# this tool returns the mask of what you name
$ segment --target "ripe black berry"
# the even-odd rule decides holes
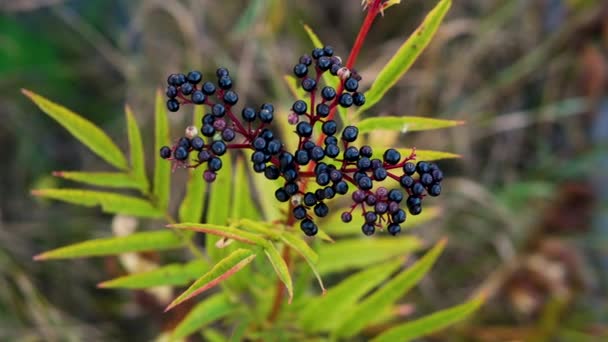
[[[177,160],[183,161],[183,160],[187,159],[188,155],[188,153],[187,149],[182,146],[178,146],[175,151],[174,154],[174,158]]]
[[[222,141],[216,141],[211,144],[211,149],[215,155],[219,156],[224,155],[227,149],[226,144]]]
[[[160,152],[159,150],[161,158],[166,159],[170,158],[171,156],[171,149],[167,146],[163,146],[162,148],[161,146]]]
[[[322,130],[325,135],[331,136],[335,134],[337,130],[337,125],[335,121],[334,120],[330,120],[322,124]]]
[[[361,190],[357,190],[352,194],[352,198],[355,203],[361,203],[365,200],[366,196],[365,192]]]
[[[202,128],[201,129],[201,134],[207,137],[212,137],[215,133],[215,128],[210,124],[204,124]]]
[[[364,176],[360,178],[358,182],[359,187],[364,190],[369,190],[373,187],[373,183],[371,179],[372,178],[366,177],[368,176]]]
[[[204,142],[203,139],[197,136],[198,137],[195,137],[191,140],[190,145],[191,145],[193,149],[200,151],[203,147],[204,146]]]
[[[369,211],[365,214],[364,219],[365,217],[365,222],[371,224],[375,223],[376,219],[377,221],[377,217],[376,213],[372,212],[373,211]]]
[[[332,46],[327,45],[323,47],[323,50],[324,56],[328,56],[330,57],[334,54],[334,50]]]
[[[293,71],[296,77],[301,78],[306,76],[308,72],[308,67],[304,64],[300,64],[302,63],[295,65]]]
[[[166,95],[171,99],[175,98],[177,96],[178,92],[177,88],[174,86],[168,86],[166,90]]]
[[[309,151],[303,150],[297,150],[295,156],[296,163],[300,165],[304,165],[308,164],[310,160],[310,156],[308,152]]]
[[[373,154],[373,151],[371,147],[367,145],[365,145],[360,148],[360,153],[362,157],[364,157],[371,158]]]
[[[348,191],[348,184],[344,181],[340,181],[334,185],[334,189],[336,193],[343,195],[347,193]]]
[[[182,85],[180,89],[181,89],[181,92],[185,95],[191,95],[194,90],[194,89],[193,85],[189,83],[186,83]]]
[[[357,92],[356,92],[352,94],[353,102],[353,104],[357,106],[361,106],[365,104],[366,99],[363,93]]]
[[[264,163],[257,163],[253,165],[253,168],[256,173],[260,173],[264,172],[266,168],[266,164]]]
[[[296,129],[297,134],[301,137],[310,137],[312,134],[312,126],[309,124],[311,123],[305,122],[304,121],[297,124]]]
[[[430,171],[430,167],[428,163],[423,161],[421,161],[417,163],[416,168],[419,174],[427,173]]]
[[[267,143],[267,152],[273,155],[277,154],[280,151],[281,147],[282,146],[280,141],[276,139],[274,139]]]
[[[312,62],[312,58],[311,57],[307,55],[300,56],[299,63],[303,64],[307,66],[310,66]]]
[[[227,90],[231,88],[232,86],[232,79],[228,76],[223,76],[218,79],[218,86],[222,89]]]
[[[356,161],[359,157],[359,152],[357,148],[353,146],[349,146],[344,152],[344,159],[348,161]]]
[[[379,215],[381,215],[387,212],[388,208],[388,204],[385,202],[377,202],[374,207],[375,212]]]
[[[326,136],[325,140],[324,138],[324,143],[327,145],[337,145],[338,143],[338,139],[334,136]]]
[[[179,102],[175,99],[169,99],[166,104],[168,110],[172,112],[176,112],[179,110],[180,106]]]
[[[422,208],[419,204],[419,206],[415,206],[411,207],[408,208],[410,213],[410,214],[415,215],[421,214]]]
[[[329,174],[325,172],[321,173],[316,176],[316,181],[318,185],[324,186],[328,184],[329,184],[330,181]]]
[[[405,222],[406,218],[406,214],[404,210],[400,209],[391,215],[393,222],[397,223],[401,223]]]
[[[217,103],[218,104],[214,104],[212,108],[212,112],[213,116],[218,117],[222,117],[225,115],[226,111],[226,109],[224,105]]]
[[[424,192],[424,186],[420,183],[418,182],[414,184],[411,189],[413,195],[419,196],[423,194]]]
[[[261,109],[258,114],[259,117],[261,122],[265,123],[269,123],[272,122],[273,118],[273,114],[270,110],[266,109]]]
[[[352,214],[348,212],[344,212],[341,214],[341,218],[342,222],[347,223],[352,221]]]
[[[220,158],[215,157],[211,157],[208,162],[208,166],[210,170],[215,171],[216,171],[220,170],[222,166],[222,162]]]
[[[181,74],[173,74],[168,77],[168,84],[171,85],[178,87],[185,83],[186,83],[186,79],[185,75]]]
[[[226,92],[223,97],[224,102],[230,105],[235,105],[238,101],[238,95],[233,91],[230,90]]]
[[[331,110],[329,106],[328,105],[324,103],[321,103],[317,105],[316,110],[316,114],[324,118],[328,116],[329,116]]]
[[[276,166],[272,165],[269,166],[264,169],[264,174],[266,178],[273,180],[278,179],[280,175],[280,171],[279,170]]]
[[[205,94],[201,91],[199,90],[197,90],[193,92],[191,96],[191,99],[194,104],[202,104],[205,102],[206,98]]]
[[[324,52],[322,48],[316,48],[312,50],[311,56],[315,59],[317,59],[323,56],[324,54]]]
[[[329,69],[331,65],[331,61],[329,57],[325,56],[323,56],[318,59],[317,64],[318,68],[322,71],[325,71]]]
[[[283,188],[280,188],[275,191],[275,195],[276,199],[280,201],[280,202],[284,202],[288,201],[290,196],[288,194]]]
[[[421,204],[421,200],[419,197],[413,196],[409,196],[406,202],[407,207],[409,208],[422,205]]]
[[[342,139],[345,141],[349,142],[353,142],[357,139],[358,135],[358,128],[354,126],[349,126],[345,127],[343,132],[342,135]]]
[[[383,156],[385,162],[390,165],[394,165],[398,164],[401,158],[400,154],[397,150],[393,149],[389,149],[387,150],[386,150]]]
[[[303,206],[299,205],[301,206],[296,206],[293,210],[293,215],[297,220],[301,220],[307,217],[307,210]]]
[[[363,157],[357,161],[357,168],[361,171],[366,171],[370,169],[371,165],[371,160],[367,157]]]
[[[358,82],[356,79],[352,78],[348,78],[344,83],[344,89],[345,89],[350,92],[354,92],[357,90],[358,86]]]
[[[326,204],[322,203],[324,202],[319,202],[314,208],[315,215],[318,217],[324,217],[329,213],[329,209]]]
[[[187,76],[187,81],[192,84],[198,84],[202,79],[202,74],[198,71],[190,71]]]
[[[202,162],[206,162],[212,157],[211,153],[207,150],[203,150],[199,152],[197,157],[199,162],[204,163]]]
[[[351,95],[348,93],[342,93],[339,97],[339,105],[345,108],[351,107],[353,104],[353,100],[352,95]]]
[[[406,162],[403,166],[403,171],[405,174],[409,176],[413,175],[416,171],[416,166],[414,163],[410,162]]]
[[[263,152],[261,151],[255,151],[251,156],[251,161],[255,164],[263,163],[265,158],[265,156]]]
[[[441,193],[441,191],[442,189],[440,184],[433,184],[428,190],[428,194],[433,197],[439,196]]]
[[[369,236],[373,235],[375,231],[375,228],[373,224],[371,224],[365,223],[362,227],[362,231],[364,235]]]
[[[335,197],[336,192],[335,191],[333,188],[328,186],[323,189],[324,193],[324,197],[327,199],[331,199],[334,197]]]
[[[255,120],[256,116],[256,112],[253,108],[249,107],[246,107],[242,109],[241,114],[242,118],[246,121],[248,122],[252,122]]]
[[[432,170],[431,174],[435,182],[441,182],[443,179],[443,174],[441,170],[437,169],[433,170]]]
[[[392,190],[390,190],[388,194],[388,199],[391,201],[397,202],[398,203],[402,201],[403,199],[403,195],[401,191],[394,189]]]
[[[412,187],[414,183],[414,179],[411,177],[407,175],[403,175],[400,179],[400,183],[402,187],[408,189]]]
[[[311,151],[310,153],[311,157],[314,161],[319,161],[323,159],[325,155],[325,151],[319,146],[315,146]]]
[[[329,101],[334,99],[336,95],[336,91],[334,88],[327,86],[323,88],[321,92],[321,95],[324,100]]]
[[[309,192],[304,195],[303,201],[305,205],[310,207],[315,205],[317,202],[317,200],[314,194],[310,192]]]
[[[401,228],[399,224],[393,223],[388,225],[387,231],[392,235],[395,236],[401,232]]]
[[[316,87],[316,82],[314,79],[310,78],[305,78],[302,82],[302,87],[305,91],[312,92]]]
[[[225,141],[229,142],[235,139],[236,134],[234,130],[229,128],[226,128],[222,133],[222,139]]]
[[[318,227],[317,226],[312,220],[308,219],[304,219],[303,221],[302,219],[300,226],[302,231],[308,236],[312,236],[316,235],[318,231]]]
[[[202,92],[207,95],[212,95],[215,93],[216,89],[215,85],[211,82],[205,82],[202,86]]]
[[[229,72],[228,69],[224,68],[225,67],[221,67],[216,70],[216,74],[218,78],[218,79],[224,76],[229,76]]]
[[[307,104],[305,101],[301,100],[296,100],[292,106],[292,111],[293,109],[294,113],[301,115],[306,113],[307,109]]]
[[[427,187],[433,184],[433,178],[429,173],[425,173],[420,176],[420,181],[422,184],[423,185]]]
[[[374,179],[378,181],[381,181],[385,179],[388,175],[386,169],[382,168],[378,168],[373,171]]]
[[[295,195],[299,191],[299,187],[296,183],[292,182],[287,182],[289,183],[285,184],[284,188],[288,195],[291,196]]]

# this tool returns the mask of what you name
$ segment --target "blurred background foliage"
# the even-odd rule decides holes
[[[470,322],[448,335],[437,335],[431,340],[494,341],[597,341],[608,337],[608,91],[608,2],[601,0],[457,0],[436,37],[414,67],[370,115],[415,115],[467,120],[467,126],[421,134],[384,135],[387,140],[406,140],[407,145],[461,153],[462,159],[441,164],[448,174],[441,218],[412,232],[430,241],[448,235],[449,245],[430,275],[408,297],[403,316],[432,311],[460,301],[475,289],[487,289],[491,298]],[[124,1],[0,0],[0,143],[2,147],[0,177],[0,340],[149,340],[171,323],[154,298],[143,292],[96,290],[96,283],[121,273],[114,258],[38,264],[30,258],[37,252],[108,234],[112,218],[97,211],[34,199],[28,192],[32,187],[51,186],[60,181],[49,175],[55,170],[100,170],[104,164],[19,94],[19,88],[29,88],[80,113],[102,127],[123,147],[127,146],[122,108],[128,101],[141,123],[148,156],[152,153],[153,93],[171,72],[195,69],[208,73],[221,65],[232,68],[242,102],[273,101],[277,106],[287,107],[291,98],[282,79],[298,56],[312,47],[301,24],[311,25],[323,41],[332,45],[345,58],[363,17],[358,1],[285,1],[275,0],[229,1],[192,0],[172,1],[150,0]],[[374,76],[435,3],[423,0],[409,0],[391,8],[374,26],[356,67],[363,76],[363,89],[370,85]],[[182,113],[170,117],[177,135],[191,115]],[[171,188],[180,197],[182,186]]]

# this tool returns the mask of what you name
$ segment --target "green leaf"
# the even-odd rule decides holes
[[[184,223],[179,224],[170,224],[166,226],[175,229],[179,229],[190,230],[222,237],[235,240],[241,242],[252,245],[266,246],[268,243],[263,237],[257,234],[251,233],[231,227],[227,226],[208,224]]]
[[[230,217],[234,219],[243,218],[248,218],[254,220],[259,220],[260,216],[259,211],[256,207],[251,192],[252,188],[250,185],[247,175],[247,166],[244,158],[239,154],[236,159],[234,169],[235,167],[233,182],[233,201],[231,206],[232,208],[230,215]]]
[[[273,244],[269,244],[264,250],[274,269],[276,273],[279,278],[285,285],[288,291],[289,299],[289,303],[291,303],[293,296],[293,286],[292,279],[290,275],[288,267],[285,262],[281,255]]]
[[[301,87],[299,82],[297,78],[293,76],[289,75],[284,75],[283,78],[288,88],[295,99],[299,99],[306,98],[307,94],[305,90]]]
[[[362,215],[354,215],[351,222],[347,224],[343,223],[341,219],[341,212],[335,210],[327,219],[320,222],[319,225],[321,227],[329,233],[335,236],[342,236],[355,235],[360,236],[361,232],[357,228],[364,224],[364,219]],[[421,225],[438,217],[441,212],[441,208],[437,207],[424,207],[424,210],[418,215],[408,215],[406,221],[400,225],[404,231],[405,230]]]
[[[360,238],[339,241],[334,244],[326,244],[320,245],[318,251],[319,257],[318,270],[323,275],[338,272],[343,272],[352,269],[362,268],[371,265],[416,251],[422,247],[422,243],[418,238],[411,236],[404,236],[397,238],[380,238],[376,239]]]
[[[164,216],[164,214],[154,207],[147,201],[139,198],[108,192],[73,189],[39,189],[37,190],[32,190],[32,194],[36,196],[54,199],[70,203],[89,207],[100,206],[103,212],[110,213],[116,213],[144,217],[150,217],[155,218]]]
[[[485,295],[481,295],[463,304],[428,315],[419,319],[396,326],[384,332],[371,341],[375,342],[408,341],[434,333],[467,318],[479,308],[483,303],[485,299]]]
[[[236,305],[230,302],[229,298],[224,293],[218,293],[206,298],[197,304],[185,317],[177,326],[174,330],[172,336],[175,339],[179,339],[184,338],[199,330],[206,325],[227,316],[236,309]]]
[[[333,332],[337,337],[348,338],[357,334],[366,326],[369,321],[369,317],[374,317],[382,313],[385,309],[391,305],[406,293],[422,279],[432,266],[443,250],[447,241],[448,240],[444,239],[439,242],[422,258],[412,266],[398,275],[351,310],[342,320],[337,329]]]
[[[117,288],[140,289],[166,285],[177,286],[182,286],[187,284],[191,281],[195,279],[209,269],[207,263],[201,260],[197,260],[184,264],[171,264],[150,271],[130,274],[100,283],[97,287],[104,288]]]
[[[161,147],[170,145],[168,122],[166,109],[162,94],[160,90],[157,90],[155,104],[155,161],[153,194],[156,201],[156,205],[160,210],[164,211],[168,208],[170,188],[170,183],[171,163],[168,161],[161,158],[158,152]]]
[[[125,110],[127,121],[129,146],[130,150],[131,168],[131,172],[135,181],[136,181],[143,193],[149,193],[149,182],[146,174],[144,152],[143,144],[140,131],[135,117],[129,106],[125,106]]]
[[[250,219],[243,218],[235,221],[234,225],[246,230],[256,233],[261,234],[273,239],[280,239],[281,235],[281,231],[271,228],[273,224],[271,223],[260,222],[254,221]]]
[[[458,154],[447,152],[428,150],[415,149],[416,155],[416,160],[421,161],[431,161],[445,159],[454,159],[462,157]],[[412,152],[414,148],[397,148],[403,158],[409,156]],[[374,150],[373,157],[382,159],[382,156],[384,152],[384,149],[376,148]]]
[[[87,184],[104,187],[121,188],[130,188],[139,189],[140,185],[132,177],[132,176],[126,173],[114,172],[82,172],[60,171],[53,172],[53,176],[59,177],[70,180]]]
[[[369,268],[354,274],[343,280],[337,285],[329,290],[325,296],[315,298],[310,301],[299,315],[301,324],[306,330],[313,331],[331,331],[340,320],[340,317],[344,317],[351,309],[355,305],[357,301],[374,288],[382,283],[403,264],[403,260],[391,261],[393,262],[380,263]],[[319,319],[319,313],[323,312],[323,319]]]
[[[63,247],[42,253],[34,257],[34,260],[61,259],[113,255],[131,252],[149,251],[152,250],[157,251],[178,248],[183,246],[183,242],[174,232],[168,231],[156,231],[152,232],[144,232],[136,233],[126,236],[90,240]]]
[[[441,0],[427,16],[423,22],[409,38],[405,42],[380,72],[369,90],[365,93],[366,103],[359,109],[359,113],[364,111],[370,108],[378,102],[384,95],[406,72],[412,65],[431,40],[451,5],[451,0]]]
[[[227,153],[222,159],[223,165],[222,172],[218,173],[217,178],[210,186],[210,191],[208,200],[207,217],[206,222],[217,225],[226,225],[229,217],[232,200],[231,196],[233,189],[233,173],[230,153]],[[226,253],[220,249],[216,248],[216,244],[219,238],[212,236],[207,236],[206,241],[206,249],[208,254],[214,261],[222,258]]]
[[[197,167],[199,168],[189,169],[189,178],[186,187],[186,194],[180,206],[178,211],[180,222],[201,222],[203,213],[206,188],[208,183],[203,179],[204,167]],[[200,125],[204,111],[204,106],[195,106],[193,117],[193,125]]]
[[[77,139],[89,148],[100,157],[117,168],[124,170],[128,170],[128,163],[120,149],[115,145],[111,138],[107,135],[98,127],[91,122],[66,108],[47,99],[35,93],[22,88],[22,93],[29,98],[44,112],[65,128]]]
[[[256,256],[253,251],[246,249],[237,249],[216,264],[212,269],[197,280],[184,292],[169,304],[165,311],[166,312],[185,301],[217,285],[250,263]]]
[[[289,246],[304,258],[313,272],[324,295],[326,291],[323,282],[315,266],[318,260],[318,256],[306,242],[298,236],[288,232],[286,232],[281,235],[281,240]]]
[[[368,118],[360,121],[357,125],[360,133],[367,133],[376,130],[385,130],[405,132],[422,131],[451,127],[464,124],[464,121],[459,121],[438,119],[422,117],[406,116],[386,116],[382,117],[378,117]]]

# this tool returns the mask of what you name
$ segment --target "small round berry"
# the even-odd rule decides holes
[[[367,176],[366,176],[359,178],[358,185],[359,187],[364,190],[369,190],[373,187],[373,183],[371,179]]]
[[[331,120],[324,122],[322,126],[322,131],[325,135],[329,136],[333,136],[336,133],[337,129],[337,125],[335,121],[334,120]]]
[[[331,187],[326,187],[322,190],[324,191],[324,196],[326,199],[330,199],[334,198],[336,193],[334,189]]]
[[[332,145],[330,144],[337,145],[338,143],[338,139],[334,136],[326,136],[325,140],[324,138],[324,143],[327,145]]]
[[[304,141],[303,147],[304,149],[309,151],[313,149],[316,145],[313,141],[309,140],[305,142]]]
[[[421,184],[427,187],[433,184],[433,178],[430,173],[425,173],[420,176],[420,180]]]
[[[327,205],[322,202],[319,202],[314,208],[314,212],[317,217],[324,217],[329,213],[329,209]]]
[[[299,137],[310,137],[312,134],[312,126],[309,124],[311,123],[305,122],[304,121],[299,123],[298,123],[296,127],[296,131]]]
[[[321,173],[316,176],[316,183],[322,186],[328,185],[330,181],[329,174],[325,172],[324,172],[322,173]]]
[[[303,201],[306,206],[314,206],[317,202],[317,200],[315,196],[312,192],[307,192],[304,196]]]
[[[331,110],[329,106],[328,105],[324,103],[321,103],[317,105],[316,110],[316,114],[319,116],[324,118],[329,116]]]
[[[212,113],[214,117],[222,117],[225,115],[226,111],[226,109],[224,105],[217,103],[213,105],[212,109]]]
[[[212,137],[215,133],[215,129],[213,125],[211,124],[204,124],[202,128],[201,129],[201,134],[204,136],[208,137]]]
[[[388,225],[387,231],[392,235],[395,236],[399,234],[401,232],[401,228],[399,224],[393,223]]]
[[[331,66],[331,62],[330,58],[326,56],[323,56],[318,59],[317,64],[318,68],[322,71],[327,71]]]
[[[184,147],[187,151],[190,147],[190,139],[186,138],[188,137],[183,137],[178,140],[178,146],[181,146]]]
[[[381,160],[377,159],[372,159],[371,162],[371,168],[374,170],[383,167],[383,164]]]
[[[423,194],[425,189],[424,190],[424,186],[421,183],[417,182],[412,186],[411,191],[413,195],[419,196]]]
[[[208,170],[206,170],[203,175],[203,179],[207,182],[209,183],[214,182],[217,176],[215,172]]]
[[[199,105],[204,103],[206,99],[206,95],[201,91],[199,90],[197,90],[193,92],[191,96],[191,99],[194,104],[199,104]]]
[[[281,170],[285,170],[291,167],[294,162],[294,157],[291,153],[287,152],[283,152],[279,157],[280,168]]]
[[[393,213],[394,213],[401,209],[400,208],[399,203],[392,201],[388,203],[388,212],[392,214]]]
[[[258,173],[262,173],[264,172],[266,168],[266,164],[264,163],[255,163],[254,165],[253,163],[253,168],[254,172]]]
[[[290,196],[287,193],[283,188],[280,188],[275,191],[275,197],[278,201],[282,202],[286,202],[288,201]]]
[[[282,146],[280,141],[278,139],[274,139],[269,142],[268,143],[266,148],[267,152],[271,154],[272,155],[276,155],[280,150]]]
[[[303,89],[308,92],[312,92],[316,87],[316,85],[317,85],[315,80],[311,78],[305,78],[302,82],[301,84]]]
[[[216,171],[220,170],[222,166],[222,162],[220,158],[215,157],[211,157],[208,162],[208,166],[210,170],[215,171]]]
[[[220,156],[226,153],[227,148],[226,144],[222,141],[216,141],[211,144],[211,149],[215,155]]]
[[[353,99],[351,94],[347,93],[342,93],[339,97],[339,105],[345,108],[351,107],[353,104]]]
[[[386,150],[383,156],[384,161],[388,164],[390,165],[394,165],[398,164],[401,158],[401,154],[395,149],[390,148]]]
[[[343,175],[341,171],[337,170],[332,170],[329,172],[330,178],[330,180],[335,183],[341,181],[343,177]]]
[[[321,95],[324,100],[329,101],[333,100],[336,96],[336,91],[333,87],[327,86],[323,88],[321,92]]]
[[[266,140],[265,139],[261,137],[256,137],[252,143],[252,146],[258,151],[264,150],[266,148],[267,144]]]
[[[364,235],[369,236],[373,235],[375,231],[375,226],[372,224],[365,223],[362,227],[362,231]]]
[[[371,206],[375,205],[377,202],[377,197],[372,194],[369,194],[366,198],[366,204],[370,205]]]
[[[197,84],[201,82],[202,78],[202,73],[198,71],[190,71],[187,76],[187,81],[192,84]]]
[[[440,184],[436,183],[437,184],[433,184],[428,190],[428,194],[433,197],[439,196],[441,193],[441,191],[442,189]]]
[[[189,83],[185,83],[180,87],[182,94],[187,95],[191,95],[194,90],[194,89],[193,85]]]
[[[417,163],[416,168],[419,174],[427,173],[430,171],[430,167],[429,163],[422,161],[421,161]]]
[[[334,189],[336,193],[343,195],[347,193],[349,188],[347,183],[344,181],[340,181],[334,185]]]
[[[216,90],[216,86],[211,82],[205,82],[202,86],[202,92],[206,95],[212,95],[214,94]]]
[[[216,70],[216,76],[219,78],[226,76],[229,76],[229,72],[227,68],[221,67]]]
[[[292,182],[288,182],[284,187],[285,190],[289,196],[292,196],[298,193],[299,189],[299,187],[296,183]]]
[[[361,171],[366,171],[370,169],[371,167],[371,160],[367,157],[361,157],[357,162],[357,168]],[[361,151],[360,152],[361,154]]]
[[[422,210],[422,206],[418,205],[420,206],[416,206],[410,207],[408,208],[411,215],[416,215],[420,214]]]
[[[308,67],[304,64],[300,63],[295,65],[293,70],[294,74],[296,77],[301,78],[306,76],[308,72]]]
[[[394,189],[392,190],[390,190],[388,194],[388,198],[391,202],[392,201],[399,203],[403,200],[403,195],[401,191]]]
[[[400,184],[403,188],[407,189],[411,188],[414,184],[414,179],[411,177],[407,175],[403,175],[400,179]]]
[[[358,85],[359,85],[357,80],[351,77],[344,82],[344,89],[350,92],[354,92],[357,91]]]
[[[359,152],[357,148],[353,146],[349,146],[344,152],[344,159],[350,162],[352,162],[357,161],[357,160],[359,157]]]
[[[313,49],[311,54],[312,58],[317,59],[318,59],[323,56],[324,56],[324,50],[321,48],[317,48]]]
[[[296,150],[295,159],[297,164],[302,165],[306,165],[308,164],[310,160],[310,156],[307,150],[299,150],[297,152]]]
[[[226,90],[230,89],[232,86],[232,79],[228,76],[223,76],[218,79],[218,85],[221,89]]]
[[[161,146],[160,152],[159,150],[161,158],[166,159],[170,158],[171,156],[171,149],[167,146],[163,146],[162,148]]]
[[[307,110],[307,104],[305,101],[301,100],[298,100],[293,103],[292,108],[293,112],[299,115],[305,114]]]
[[[324,173],[324,172],[328,172],[330,171],[328,166],[326,163],[322,162],[316,165],[314,170],[315,174]]]
[[[345,141],[349,142],[353,142],[357,139],[358,135],[358,128],[354,126],[347,126],[342,133],[342,139]]]
[[[168,110],[172,112],[176,112],[178,111],[180,107],[180,103],[175,99],[169,99],[166,104]]]
[[[366,194],[364,191],[360,190],[356,190],[352,195],[352,198],[355,203],[361,203],[365,200],[366,196]]]
[[[371,158],[373,154],[373,150],[369,145],[365,145],[360,148],[360,153],[362,157],[364,157]]]
[[[324,56],[328,56],[330,57],[334,54],[334,50],[332,46],[327,45],[323,47],[323,50]]]
[[[199,152],[197,157],[199,162],[202,163],[206,162],[212,157],[211,153],[207,150],[203,150]]]
[[[386,198],[388,195],[388,189],[387,189],[384,187],[379,187],[376,191],[376,195],[380,198]]]
[[[403,166],[403,171],[405,174],[409,176],[413,175],[416,171],[416,166],[414,163],[410,162],[406,162]]]
[[[388,208],[388,204],[385,202],[377,202],[374,207],[375,212],[379,215],[381,215],[387,212]]]
[[[166,96],[170,98],[171,99],[175,98],[177,96],[178,92],[177,88],[174,86],[168,86],[166,89]]]
[[[249,107],[246,107],[242,109],[241,114],[242,118],[247,122],[252,122],[255,120],[256,116],[256,112],[253,108]]]
[[[352,214],[348,212],[344,212],[341,214],[341,218],[342,222],[347,223],[352,221]]]
[[[233,141],[236,135],[235,131],[233,129],[227,128],[222,131],[222,138],[223,140],[228,142]]]
[[[373,211],[369,211],[365,214],[364,218],[366,223],[371,224],[375,223],[376,219],[377,221],[377,217],[376,213],[372,212]]]
[[[407,207],[409,208],[417,206],[421,206],[422,201],[421,200],[419,197],[413,196],[409,196],[406,202]]]
[[[226,128],[227,124],[225,119],[224,121],[223,117],[222,119],[218,119],[213,122],[213,127],[218,131],[222,131]]]
[[[308,236],[313,236],[317,234],[318,233],[318,229],[317,225],[311,220],[309,219],[305,219],[301,221],[300,227],[303,232]]]
[[[261,122],[266,123],[271,123],[274,117],[272,112],[267,109],[261,109],[258,114],[258,118],[259,117]]]
[[[340,151],[339,147],[335,144],[327,144],[325,148],[325,153],[328,157],[333,158],[337,157],[339,155]]]
[[[307,66],[310,66],[312,62],[312,58],[310,56],[306,55],[302,55],[299,60],[299,63],[303,64]]]
[[[251,161],[254,163],[260,163],[264,162],[265,156],[263,152],[261,151],[255,151],[251,156]]]
[[[392,221],[396,223],[402,223],[406,221],[406,214],[404,210],[400,209],[398,210],[392,214],[391,215]]]
[[[320,161],[321,160],[325,157],[325,151],[320,146],[316,146],[310,151],[311,159],[312,159],[316,162]]]
[[[335,76],[338,76],[338,73],[343,67],[341,63],[335,63],[331,66],[330,71],[330,73]]]
[[[436,170],[432,170],[431,174],[435,182],[440,182],[442,181],[444,176],[442,171],[438,169],[434,169]]]
[[[353,178],[356,184],[362,177],[367,177],[367,175],[366,173],[361,171],[358,171],[354,173]]]
[[[357,92],[356,92],[352,94],[353,102],[354,105],[359,107],[360,106],[364,105],[366,101],[366,99],[363,93]]]
[[[305,207],[301,206],[296,206],[293,210],[292,212],[295,219],[296,218],[297,220],[301,220],[307,217],[307,211]]]
[[[280,175],[280,171],[279,170],[276,166],[272,165],[269,165],[264,171],[265,177],[272,180],[278,179]]]
[[[270,111],[272,113],[274,113],[275,110],[273,105],[269,103],[265,103],[260,106],[261,111],[262,110],[265,110],[263,109]]]
[[[235,105],[238,101],[238,96],[234,91],[230,90],[226,92],[223,97],[224,102],[230,105]]]
[[[193,138],[192,137],[191,143],[190,143],[193,149],[200,151],[203,147],[204,146],[204,142],[203,139],[197,136]]]
[[[373,175],[375,180],[381,181],[387,178],[388,174],[385,168],[380,167],[382,168],[378,168],[373,171]]]
[[[186,76],[183,74],[173,74],[169,76],[168,80],[168,84],[171,85],[178,87],[185,83],[186,83]]]

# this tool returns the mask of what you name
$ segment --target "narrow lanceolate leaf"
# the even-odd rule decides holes
[[[73,189],[41,189],[37,190],[32,190],[32,195],[54,199],[70,203],[89,207],[100,206],[103,212],[130,215],[141,217],[162,217],[164,214],[157,209],[149,202],[139,198],[108,192]]]
[[[203,180],[204,167],[199,167],[197,168],[189,169],[189,178],[186,187],[186,194],[179,207],[178,214],[181,222],[190,222],[201,223],[205,200],[205,195],[208,183]],[[195,106],[193,117],[193,125],[199,126],[204,113],[204,106]]]
[[[281,235],[281,240],[289,246],[304,258],[313,272],[323,293],[324,295],[326,291],[323,282],[316,268],[316,264],[318,260],[318,256],[306,242],[298,236],[291,233],[286,232]]]
[[[273,239],[279,239],[281,235],[281,231],[272,228],[273,224],[272,223],[260,222],[245,218],[235,221],[234,225],[245,230],[263,235]]]
[[[135,252],[155,250],[155,251],[179,248],[183,246],[183,242],[174,232],[168,231],[156,231],[154,232],[145,232],[135,233],[127,236],[98,239],[86,241],[45,252],[34,257],[34,260],[59,259],[100,256],[113,255],[131,252]]]
[[[416,161],[430,161],[446,159],[451,159],[460,158],[460,155],[449,152],[416,149]],[[413,148],[397,148],[403,158],[409,156],[413,150]],[[373,154],[375,158],[379,158],[381,159],[385,149],[379,148],[375,148]]]
[[[127,121],[129,146],[130,150],[131,172],[134,179],[144,193],[148,193],[149,189],[149,184],[145,168],[144,150],[140,130],[134,115],[129,106],[125,106],[125,110]]]
[[[392,274],[396,271],[403,262],[402,258],[396,261],[380,263],[348,277],[335,286],[330,289],[325,296],[316,298],[309,302],[300,314],[300,322],[307,331],[332,331],[335,327],[340,318],[347,314],[357,301],[374,288],[381,284]],[[323,319],[319,319],[319,313],[323,313]]]
[[[464,320],[476,311],[483,303],[485,299],[485,295],[481,295],[467,302],[457,306],[437,312],[419,319],[396,326],[384,332],[371,341],[375,342],[410,341],[434,333],[460,321]]]
[[[422,247],[422,243],[418,238],[411,236],[405,236],[398,238],[365,239],[359,238],[339,241],[334,244],[324,244],[319,247],[319,261],[317,268],[322,275],[338,272],[343,272],[348,270],[361,268],[400,256],[404,256],[414,251],[418,250]]]
[[[292,279],[287,266],[283,258],[274,245],[270,244],[264,250],[274,269],[276,273],[279,278],[285,285],[287,289],[289,297],[289,303],[291,303],[293,296],[293,286]]]
[[[140,185],[134,180],[132,176],[126,173],[116,172],[82,172],[60,171],[56,171],[52,173],[54,176],[78,182],[102,187],[121,188],[128,188],[139,189]]]
[[[232,196],[233,200],[231,207],[230,217],[234,219],[243,218],[248,218],[256,221],[260,219],[260,215],[259,211],[256,207],[252,195],[252,188],[247,177],[247,163],[241,155],[236,158],[233,182],[233,192]]]
[[[409,38],[405,42],[380,72],[369,90],[365,93],[366,97],[366,103],[360,108],[359,113],[375,105],[383,96],[409,69],[431,40],[451,5],[451,0],[441,0],[431,12],[427,16],[423,22]]]
[[[198,277],[210,268],[207,263],[201,260],[196,260],[185,264],[171,264],[150,271],[130,274],[100,283],[97,287],[104,288],[118,288],[141,289],[159,286],[163,286],[167,285],[174,286],[182,286],[187,284]]]
[[[22,93],[32,100],[39,108],[65,128],[77,139],[89,148],[100,157],[117,168],[124,170],[128,170],[128,163],[120,149],[115,145],[111,138],[98,127],[84,118],[68,109],[26,89],[22,89]]]
[[[208,272],[196,281],[185,291],[171,303],[169,305],[165,310],[166,312],[185,301],[217,285],[221,282],[240,270],[251,262],[256,256],[253,251],[245,249],[237,249],[220,261]]]
[[[464,124],[464,121],[446,120],[422,117],[404,116],[386,116],[384,117],[375,117],[362,120],[357,125],[360,133],[364,133],[371,132],[375,130],[385,130],[405,132],[422,131],[451,127]]]
[[[222,237],[253,245],[265,246],[267,242],[263,237],[257,234],[248,232],[227,226],[208,224],[184,223],[179,224],[171,224],[166,226],[170,228],[179,229],[190,230],[205,233]]]
[[[166,210],[168,205],[169,199],[171,164],[170,162],[161,158],[159,154],[159,151],[161,147],[170,145],[169,131],[167,113],[161,90],[157,90],[155,104],[155,150],[154,148],[155,158],[154,181],[153,194],[155,198],[157,207],[161,210]]]
[[[226,225],[230,214],[232,200],[231,196],[233,191],[233,172],[231,158],[231,153],[226,153],[222,158],[223,165],[222,170],[218,173],[217,178],[210,186],[210,191],[208,199],[209,203],[208,205],[206,222],[210,224],[221,225]],[[215,247],[219,238],[214,236],[207,236],[206,241],[205,240],[208,255],[215,261],[221,259],[226,253]]]
[[[172,335],[174,339],[179,339],[184,338],[201,329],[206,325],[222,318],[228,315],[236,309],[236,305],[230,301],[226,295],[222,293],[218,293],[206,298],[196,305],[177,326],[174,330]]]
[[[422,258],[412,266],[398,275],[351,310],[341,321],[334,333],[336,337],[347,338],[351,337],[357,334],[366,326],[369,321],[368,317],[376,317],[393,304],[419,282],[430,269],[443,250],[447,241],[444,239],[439,242]]]

